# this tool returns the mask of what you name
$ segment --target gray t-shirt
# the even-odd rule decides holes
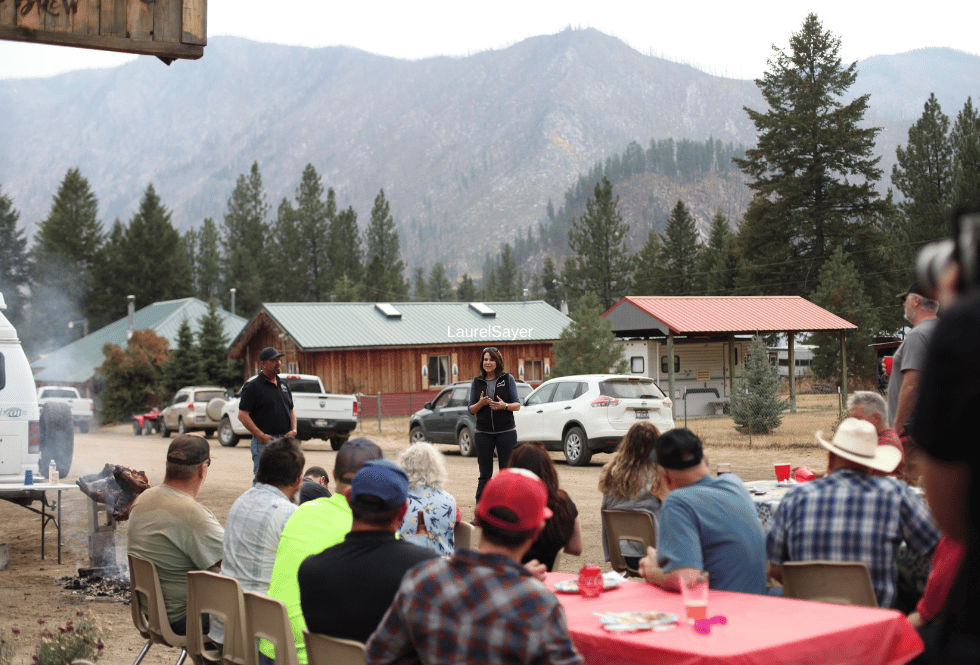
[[[903,381],[903,373],[908,370],[923,371],[929,342],[938,320],[937,318],[928,318],[911,329],[894,355],[892,370],[888,385],[888,402],[889,420],[893,428],[900,434],[903,430],[906,423],[895,423],[894,419],[897,411],[900,393]]]

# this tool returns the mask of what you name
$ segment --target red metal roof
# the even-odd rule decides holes
[[[612,321],[614,333],[619,328],[616,324],[629,320],[628,329],[639,329],[636,321],[644,316],[651,318],[649,328],[666,327],[674,334],[711,333],[759,333],[851,330],[857,326],[799,296],[709,296],[695,297],[673,296],[626,296],[602,315]]]

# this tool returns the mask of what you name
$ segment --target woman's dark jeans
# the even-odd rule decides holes
[[[477,503],[485,486],[493,474],[493,454],[496,449],[498,460],[498,468],[503,469],[509,465],[509,459],[516,444],[517,438],[516,429],[504,432],[496,433],[475,432],[474,437],[477,453],[479,472],[479,480],[476,495]]]

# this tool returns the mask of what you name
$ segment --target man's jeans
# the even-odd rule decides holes
[[[254,479],[258,469],[260,455],[261,455],[264,446],[257,437],[253,436],[251,440],[250,447],[253,464],[253,484],[254,486],[256,481]]]

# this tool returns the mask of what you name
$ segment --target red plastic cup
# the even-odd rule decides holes
[[[892,374],[893,360],[893,356],[886,356],[884,359],[885,374],[889,376]]]
[[[791,464],[789,463],[775,463],[774,468],[777,482],[784,482],[790,480]]]

